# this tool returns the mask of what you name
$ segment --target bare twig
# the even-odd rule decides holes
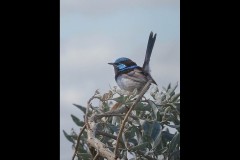
[[[123,114],[100,114],[98,115],[94,115],[97,117],[105,117],[118,116],[126,116]]]
[[[96,160],[99,155],[99,150],[97,150],[97,153],[93,160]]]
[[[125,114],[113,114],[115,113],[111,114],[110,113],[108,114],[99,114],[95,115],[95,118],[99,118],[97,119],[104,117],[108,117],[117,116],[121,117],[127,115]],[[138,117],[134,115],[130,115],[128,116],[136,120],[137,118],[138,120]]]
[[[90,127],[88,123],[88,117],[89,107],[92,105],[90,104],[91,102],[95,97],[96,93],[95,92],[94,96],[91,97],[88,102],[87,105],[85,116],[85,124],[88,130]]]
[[[96,114],[90,117],[91,120],[96,122],[98,120],[96,119],[101,119],[102,117],[115,116],[120,116],[122,114],[127,112],[128,110],[128,108],[126,106],[119,103],[119,106],[122,106],[114,110],[111,110],[107,112],[100,114]]]
[[[77,143],[75,149],[75,151],[73,155],[72,160],[74,160],[75,157],[77,153],[77,150],[79,146],[80,142],[80,138],[86,127],[86,123],[81,130],[77,139]]]
[[[141,99],[146,92],[149,88],[152,82],[152,80],[149,80],[144,87],[140,93],[138,97],[134,103],[132,105],[125,116],[123,121],[119,132],[117,138],[116,147],[114,151],[115,159],[119,158],[117,156],[117,152],[120,139],[122,135],[123,130],[126,122],[131,112],[136,105]]]
[[[97,130],[96,131],[96,135],[100,135],[111,138],[115,140],[117,140],[117,136],[113,135],[114,134],[109,134],[109,133]],[[124,144],[121,139],[120,142],[123,146]],[[108,148],[110,148],[109,146]],[[114,146],[114,148],[115,148],[115,147]]]

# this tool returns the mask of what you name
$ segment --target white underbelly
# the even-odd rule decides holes
[[[141,89],[143,86],[143,84],[139,82],[134,81],[130,79],[123,77],[118,77],[117,82],[118,86],[122,89],[128,91],[133,91],[136,87],[138,90]]]

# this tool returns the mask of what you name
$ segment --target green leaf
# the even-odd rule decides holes
[[[176,108],[180,113],[180,102],[177,102],[173,103],[176,107]]]
[[[126,150],[122,150],[120,153],[122,158],[120,159],[123,160],[127,160],[127,151]]]
[[[171,99],[171,102],[174,102],[179,98],[180,94],[181,93],[176,93],[178,94],[173,95]]]
[[[169,104],[174,108],[177,109],[177,106],[173,103]]]
[[[81,110],[85,115],[86,113],[86,108],[80,105],[74,104],[72,104]]]
[[[83,127],[85,123],[81,121],[79,120],[81,119],[79,119],[75,116],[71,114],[72,119],[75,123],[77,125],[82,127],[82,125]]]
[[[145,149],[149,143],[150,142],[146,142],[144,143],[143,143],[139,145],[133,147],[128,150],[131,152],[133,152],[137,150]]]
[[[155,149],[160,143],[162,139],[162,131],[160,131],[157,136],[155,140],[153,141],[152,145],[152,149]]]
[[[168,159],[171,160],[180,160],[180,150],[175,150],[177,151],[174,151],[170,154]]]
[[[171,83],[169,83],[169,85],[167,87],[167,92],[171,87]]]
[[[172,134],[168,132],[170,131],[162,131],[161,135],[162,133],[162,138],[166,140],[167,141],[171,141],[175,135],[176,134]]]
[[[69,135],[63,130],[64,135],[66,138],[68,140],[73,143],[75,143],[72,137]]]
[[[172,153],[174,150],[177,144],[179,144],[180,140],[180,132],[177,132],[169,144],[169,153]]]
[[[166,152],[168,149],[169,148],[165,147],[161,149],[161,154]]]
[[[174,94],[174,92],[178,85],[178,82],[175,82],[177,83],[173,86],[175,87],[173,87],[166,92],[171,96],[175,95]]]
[[[157,137],[160,133],[162,129],[161,124],[159,122],[155,121],[154,121],[152,125],[152,130],[151,137],[153,140],[154,141],[155,141]]]
[[[139,130],[136,126],[136,134],[139,145],[141,143],[143,143],[142,136],[142,132],[141,134],[140,128]]]
[[[119,127],[116,126],[111,124],[112,123],[106,123],[106,126],[113,132],[118,132],[119,128]]]
[[[103,107],[103,112],[105,112],[109,111],[110,107],[109,106],[106,102],[103,102],[102,109]]]
[[[133,127],[129,128],[126,132],[125,130],[124,134],[127,139],[130,139],[134,137],[135,135],[136,129]]]
[[[115,124],[120,123],[121,119],[121,118],[117,116],[113,116],[112,118],[112,122],[110,122],[114,125],[117,125]]]
[[[144,132],[143,132],[144,134],[142,135],[146,135],[150,137],[152,141],[154,141],[162,129],[161,124],[159,122],[155,121],[151,122],[151,121],[144,120],[140,120],[140,123]]]
[[[144,132],[143,131],[144,135],[149,135],[150,137],[152,130],[152,126],[151,122],[149,122],[146,120],[140,120],[140,123]]]
[[[179,128],[181,126],[179,125],[175,125],[165,124],[168,126],[172,128]]]
[[[161,102],[165,100],[166,100],[167,97],[165,93],[164,95],[161,96]]]
[[[148,100],[148,102],[152,108],[155,118],[154,116],[154,120],[157,120],[158,118],[158,109],[154,102],[150,100]]]
[[[149,142],[147,143],[152,143],[152,139],[148,134],[147,136],[146,134],[142,136],[142,143]]]
[[[91,157],[92,156],[88,153],[80,153],[76,155],[80,158],[82,159],[80,160],[89,160]]]
[[[128,96],[119,95],[121,96],[111,99],[113,100],[120,103],[125,103],[125,101],[127,97]]]
[[[147,104],[144,104],[140,102],[141,103],[139,103],[135,106],[134,110],[139,111],[151,111],[151,106]]]
[[[134,144],[135,146],[139,143],[138,142],[135,138],[130,138],[132,139],[128,139],[128,142],[130,142]]]

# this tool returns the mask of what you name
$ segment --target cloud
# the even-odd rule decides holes
[[[130,0],[132,1],[126,0],[117,1],[109,0],[90,0],[92,1],[86,0],[61,0],[60,2],[60,6],[61,14],[72,13],[80,12],[81,13],[88,16],[97,16],[105,14],[109,14],[126,9],[139,8],[155,8],[161,6],[179,6],[179,0]]]

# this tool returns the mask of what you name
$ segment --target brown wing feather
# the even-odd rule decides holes
[[[124,77],[128,78],[134,81],[142,83],[146,83],[147,81],[147,80],[142,71],[138,69],[134,69],[134,70],[126,74],[124,74]]]

